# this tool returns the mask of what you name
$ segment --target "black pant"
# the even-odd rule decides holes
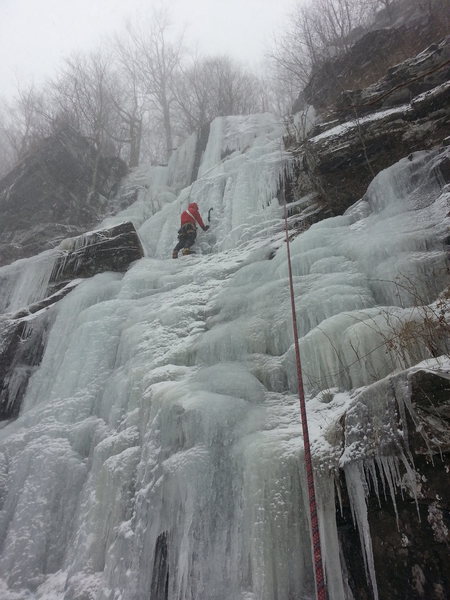
[[[178,233],[178,243],[172,252],[177,253],[183,248],[190,248],[194,243],[196,239],[197,234],[196,227],[189,223],[182,225]]]

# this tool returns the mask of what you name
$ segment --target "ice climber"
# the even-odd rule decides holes
[[[191,246],[194,244],[197,234],[197,223],[205,231],[209,230],[209,226],[204,224],[196,203],[190,203],[187,210],[184,211],[181,216],[181,226],[178,232],[178,242],[173,251],[172,258],[178,258],[178,254],[181,249],[184,249],[184,254],[189,254]]]

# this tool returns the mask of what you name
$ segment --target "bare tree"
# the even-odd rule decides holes
[[[121,123],[117,131],[109,133],[118,144],[129,143],[129,167],[136,167],[139,163],[142,143],[143,121],[147,108],[147,103],[144,79],[141,75],[139,68],[139,52],[137,47],[129,36],[120,38],[116,36],[113,43],[113,50],[115,61],[115,75],[112,79],[110,92],[113,105]]]
[[[37,140],[49,133],[51,126],[51,119],[47,112],[46,105],[46,101],[42,92],[38,91],[33,85],[18,87],[16,96],[13,101],[4,104],[3,110],[2,131],[4,141],[9,147],[8,153],[13,163],[19,161],[30,151]]]
[[[244,114],[264,110],[267,105],[267,100],[260,79],[245,69],[238,63],[225,56],[216,57],[196,58],[188,68],[181,69],[175,83],[174,92],[182,130],[188,134],[208,123],[218,116]]]
[[[264,112],[269,111],[282,117],[290,113],[294,104],[298,97],[301,86],[292,78],[288,79],[280,78],[276,72],[277,68],[269,58],[266,64],[265,73],[261,80],[261,85],[263,89],[262,107]]]
[[[198,57],[195,57],[189,66],[180,69],[173,83],[173,91],[177,107],[177,113],[179,124],[179,130],[189,134],[211,120],[210,95],[210,84],[205,66],[205,61]]]
[[[95,189],[100,156],[106,152],[122,156],[133,167],[138,165],[142,154],[158,163],[169,158],[173,148],[173,137],[183,137],[219,116],[270,110],[274,104],[274,95],[268,84],[240,64],[225,56],[198,57],[188,63],[184,54],[183,36],[172,31],[167,11],[153,11],[151,22],[128,26],[125,34],[112,40],[109,49],[87,54],[76,54],[66,59],[63,67],[53,80],[45,84],[46,95],[32,88],[22,90],[15,102],[9,106],[1,122],[2,153],[4,163],[10,162],[7,156],[21,157],[36,139],[68,124],[93,142],[95,160],[91,189]]]
[[[111,76],[110,59],[99,51],[86,56],[79,54],[66,59],[65,65],[59,77],[52,83],[52,101],[55,113],[63,120],[71,124],[82,134],[92,141],[95,151],[94,167],[91,186],[92,190],[96,189],[99,160],[102,153],[112,151],[112,139],[108,132],[114,129],[114,115],[113,104],[110,92],[111,86]]]
[[[257,90],[259,86],[259,82],[255,76],[245,71],[242,67],[227,56],[221,56],[210,60],[208,67],[211,77],[213,109],[217,115],[247,114],[257,110]]]
[[[128,27],[129,42],[133,48],[133,52],[127,54],[133,65],[132,70],[139,75],[142,86],[148,101],[149,109],[160,118],[164,129],[166,159],[168,159],[173,149],[172,118],[172,106],[174,99],[172,90],[175,74],[180,65],[183,49],[183,39],[181,35],[170,40],[170,22],[167,12],[161,9],[153,12],[151,23],[143,27],[133,26]]]
[[[8,136],[6,120],[5,116],[1,110],[0,106],[0,179],[14,166],[15,158],[13,154],[13,150]]]
[[[295,81],[299,91],[307,84],[312,69],[318,66],[326,59],[347,50],[353,42],[351,33],[358,28],[364,28],[376,9],[379,1],[361,0],[310,0],[304,3],[297,3],[290,17],[289,26],[283,34],[277,37],[271,56],[274,67],[274,75],[284,87]],[[386,3],[390,0],[380,0]]]

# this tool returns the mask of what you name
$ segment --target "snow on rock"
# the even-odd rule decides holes
[[[337,137],[349,132],[360,127],[363,124],[400,115],[404,115],[410,107],[409,103],[401,106],[375,112],[367,116],[365,116],[345,122],[329,129],[311,138],[311,143],[314,143],[328,137]]]
[[[132,262],[140,259],[144,254],[142,246],[133,224],[128,222],[115,226],[88,232],[81,236],[64,240],[59,246],[60,255],[55,265],[51,279],[52,283],[72,279],[76,277],[88,277],[104,271],[114,271],[123,272],[127,270]]]

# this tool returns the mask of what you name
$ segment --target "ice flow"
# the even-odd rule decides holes
[[[20,417],[0,429],[0,596],[6,600],[266,600],[313,597],[314,590],[300,428],[297,406],[285,250],[277,191],[290,159],[281,146],[282,127],[270,114],[216,119],[195,181],[190,181],[194,140],[178,151],[167,168],[150,169],[137,202],[108,222],[133,219],[148,253],[123,276],[106,272],[82,283],[59,303],[41,366],[31,379]],[[431,356],[429,348],[417,339],[409,340],[399,354],[385,345],[395,328],[424,318],[417,305],[431,305],[442,288],[446,263],[442,247],[448,191],[436,175],[439,152],[423,152],[401,161],[376,177],[365,196],[344,215],[318,223],[292,241],[295,286],[317,476],[324,556],[331,600],[349,600],[336,529],[332,456],[338,461],[339,448],[331,447],[328,436],[352,398],[350,392]],[[177,260],[168,258],[175,242],[179,216],[188,201],[196,201],[202,213],[213,207],[211,231],[199,236],[198,255]],[[347,467],[349,488],[365,551],[366,567],[376,590],[364,505],[363,454]],[[326,405],[322,391],[333,387],[339,393]],[[385,467],[395,485],[393,461]]]

